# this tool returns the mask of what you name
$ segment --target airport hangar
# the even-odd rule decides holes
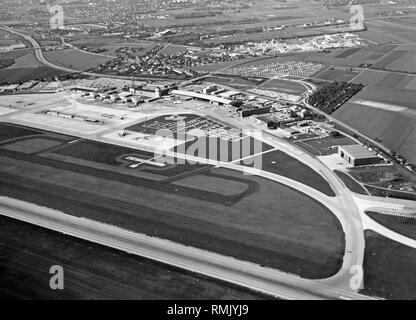
[[[355,167],[355,166],[368,165],[379,163],[381,159],[377,155],[370,151],[362,145],[348,145],[344,146],[338,146],[338,152],[339,156]]]

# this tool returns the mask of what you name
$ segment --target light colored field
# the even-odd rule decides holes
[[[61,94],[57,94],[53,93],[54,94],[42,94],[41,96],[37,94],[12,95],[7,95],[1,96],[0,103],[0,107],[8,109],[10,106],[19,110],[34,108],[47,107],[53,105],[65,106],[65,105],[69,106],[70,104]]]
[[[2,115],[14,112],[16,111],[16,109],[5,107],[1,107],[0,105],[0,115]]]
[[[100,132],[106,129],[106,127],[81,121],[73,120],[60,117],[50,116],[43,114],[27,113],[22,114],[18,114],[11,117],[11,121],[12,120],[21,124],[33,127],[53,131],[62,132],[64,131],[71,134],[91,134]]]
[[[98,120],[103,121],[107,124],[121,124],[128,123],[132,121],[142,119],[145,115],[141,113],[124,110],[119,109],[86,104],[81,103],[78,101],[71,98],[66,98],[71,102],[71,106],[59,106],[48,109],[51,110],[63,113],[72,114],[86,118],[94,119]]]
[[[383,103],[372,101],[357,100],[353,103],[359,104],[370,107],[375,108],[381,109],[393,112],[401,112],[407,110],[407,108],[399,106]]]

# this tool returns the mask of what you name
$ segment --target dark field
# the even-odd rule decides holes
[[[363,48],[359,47],[358,48],[354,48],[346,49],[346,50],[342,52],[337,55],[336,54],[336,58],[344,59],[347,58],[353,54],[357,52]]]
[[[326,180],[318,173],[308,166],[284,153],[283,151],[275,150],[254,157],[262,157],[262,170],[277,174],[295,180],[320,191],[321,192],[329,196],[335,196],[335,194]]]
[[[382,236],[375,232],[368,230],[365,233],[366,242],[364,264],[364,290],[361,292],[368,295],[376,296],[388,299],[403,299],[416,300],[416,250],[393,241]]]
[[[381,197],[387,197],[399,199],[416,201],[416,195],[415,193],[411,193],[393,190],[389,190],[376,187],[368,185],[365,185],[366,189],[370,192],[371,195]]]
[[[41,134],[41,132],[27,128],[25,128],[13,125],[9,125],[4,123],[0,123],[0,142],[12,139],[30,135]]]
[[[92,141],[84,140],[79,142],[63,148],[53,151],[57,154],[104,164],[115,166],[122,164],[122,161],[116,160],[124,155],[129,155],[148,160],[154,157],[154,153],[108,144]]]
[[[217,280],[182,270],[147,259],[95,244],[5,217],[0,217],[0,298],[7,299],[135,299],[139,300],[150,299],[267,299],[270,297]],[[53,265],[60,265],[64,268],[65,276],[65,288],[62,292],[49,289],[49,268]]]
[[[65,74],[65,72],[54,69],[47,67],[35,67],[31,68],[24,68],[4,69],[0,70],[0,82],[8,82],[13,83],[21,81],[26,82],[24,81],[37,80],[44,79],[54,77],[60,75]]]
[[[368,195],[367,191],[349,175],[343,172],[335,170],[336,171],[334,171],[337,175],[344,183],[347,187],[347,188],[353,192],[364,195]]]
[[[205,168],[183,171],[179,174],[157,181],[126,175],[114,168],[111,172],[100,167],[87,166],[3,149],[0,159],[0,194],[20,199],[62,211],[76,216],[85,217],[143,233],[245,260],[297,274],[307,278],[323,278],[334,274],[341,265],[344,248],[343,232],[337,219],[331,212],[314,200],[290,188],[256,176],[246,176],[233,170]],[[221,188],[212,188],[217,183],[222,183]]]
[[[366,214],[379,223],[384,226],[403,235],[416,240],[416,219],[397,216],[393,216],[385,215],[373,212],[366,212]]]

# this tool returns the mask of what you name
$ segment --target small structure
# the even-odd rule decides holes
[[[375,164],[380,162],[380,158],[374,153],[370,151],[362,145],[356,145],[338,146],[338,155],[350,164],[354,166],[368,165]]]

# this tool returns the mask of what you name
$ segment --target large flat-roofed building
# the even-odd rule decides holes
[[[179,90],[174,90],[171,92],[173,95],[177,95],[184,96],[196,99],[199,99],[212,102],[213,103],[217,103],[223,105],[229,105],[232,101],[232,100],[219,97],[210,95],[203,94],[195,92]]]
[[[375,154],[363,146],[358,144],[354,145],[338,146],[338,152],[339,156],[345,160],[350,164],[354,166],[368,165],[375,164],[380,162],[380,158]]]

